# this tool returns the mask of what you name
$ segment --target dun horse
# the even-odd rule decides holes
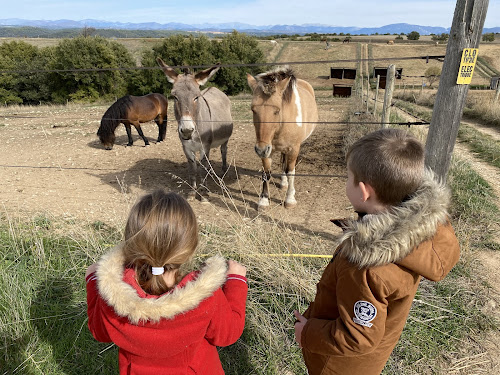
[[[121,122],[124,124],[127,132],[128,140],[127,146],[133,146],[133,141],[131,131],[131,124],[135,127],[140,136],[144,140],[145,145],[149,145],[149,141],[144,135],[140,124],[154,119],[159,128],[158,143],[164,140],[166,133],[168,103],[166,97],[160,94],[154,93],[143,96],[134,96],[128,95],[119,99],[109,107],[102,117],[100,126],[97,133],[106,150],[111,150],[115,141],[115,131]]]
[[[157,58],[157,62],[162,68],[169,82],[173,84],[171,93],[174,98],[174,111],[178,124],[178,132],[190,170],[189,182],[193,190],[189,193],[189,198],[193,198],[198,190],[201,201],[207,201],[208,191],[205,185],[208,174],[211,170],[209,155],[212,148],[220,147],[222,158],[222,164],[223,174],[227,169],[227,145],[233,130],[233,123],[230,110],[231,105],[228,97],[221,91],[213,86],[200,91],[199,86],[204,85],[219,69],[218,65],[194,74],[179,74],[172,68],[166,65],[161,58]],[[196,155],[199,151],[203,174],[201,178],[201,184],[197,185],[198,172]]]
[[[264,171],[262,189],[258,205],[260,209],[269,205],[269,181],[271,176],[272,152],[281,152],[282,157],[283,171],[280,188],[288,187],[284,204],[288,208],[296,206],[294,182],[296,161],[300,150],[301,143],[311,135],[318,119],[318,114],[314,91],[310,84],[303,80],[296,78],[293,72],[288,66],[254,76],[247,74],[248,83],[254,93],[251,106],[257,141],[255,147],[256,154],[262,159]]]

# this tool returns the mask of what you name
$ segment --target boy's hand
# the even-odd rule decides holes
[[[245,277],[246,275],[246,267],[231,259],[227,262],[228,264],[227,275],[232,274],[243,276]]]
[[[303,316],[296,310],[294,310],[294,314],[297,320],[294,325],[295,331],[295,339],[296,341],[299,345],[299,347],[302,347],[301,340],[301,336],[303,328],[307,322],[307,319]]]

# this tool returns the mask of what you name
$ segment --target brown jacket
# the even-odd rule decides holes
[[[453,229],[448,220],[447,207],[449,200],[449,191],[435,181],[429,172],[423,184],[411,198],[387,212],[375,215],[367,215],[360,220],[348,222],[336,253],[324,272],[318,284],[316,297],[304,314],[308,320],[302,332],[301,340],[304,358],[310,375],[344,374],[355,375],[378,375],[383,369],[402,332],[414,297],[422,276],[433,281],[441,281],[459,260],[459,246]]]

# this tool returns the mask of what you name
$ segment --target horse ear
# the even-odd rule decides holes
[[[277,91],[278,91],[281,93],[283,93],[287,88],[290,82],[291,78],[292,77],[286,77],[286,78],[282,80],[277,82],[276,87]]]
[[[257,81],[251,74],[247,73],[247,81],[249,85],[252,90],[253,91],[254,91],[257,85]]]
[[[217,63],[215,66],[199,72],[194,77],[197,83],[201,86],[205,84],[220,68],[221,63]]]
[[[166,76],[168,81],[173,84],[177,78],[178,74],[179,73],[176,73],[174,69],[173,69],[167,65],[165,63],[160,57],[156,57],[158,58],[156,59],[158,63],[162,69]]]

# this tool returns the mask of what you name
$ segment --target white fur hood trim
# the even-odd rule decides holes
[[[361,268],[378,266],[399,261],[406,257],[413,249],[418,244],[433,237],[436,232],[439,223],[444,224],[448,219],[447,209],[450,199],[450,192],[443,184],[436,181],[433,172],[427,169],[423,182],[419,188],[408,200],[386,212],[373,215],[367,215],[361,220],[348,222],[345,232],[340,239],[342,243],[342,253],[348,260]]]
[[[124,269],[124,257],[119,245],[103,256],[99,262],[96,274],[97,278],[99,293],[108,304],[113,307],[118,316],[128,317],[131,323],[136,324],[142,321],[158,322],[161,318],[172,319],[177,315],[195,308],[205,299],[209,297],[219,288],[223,285],[226,279],[227,265],[226,260],[219,256],[209,258],[195,280],[189,281],[183,288],[176,288],[171,292],[161,296],[157,299],[141,298],[132,286],[123,281]]]

